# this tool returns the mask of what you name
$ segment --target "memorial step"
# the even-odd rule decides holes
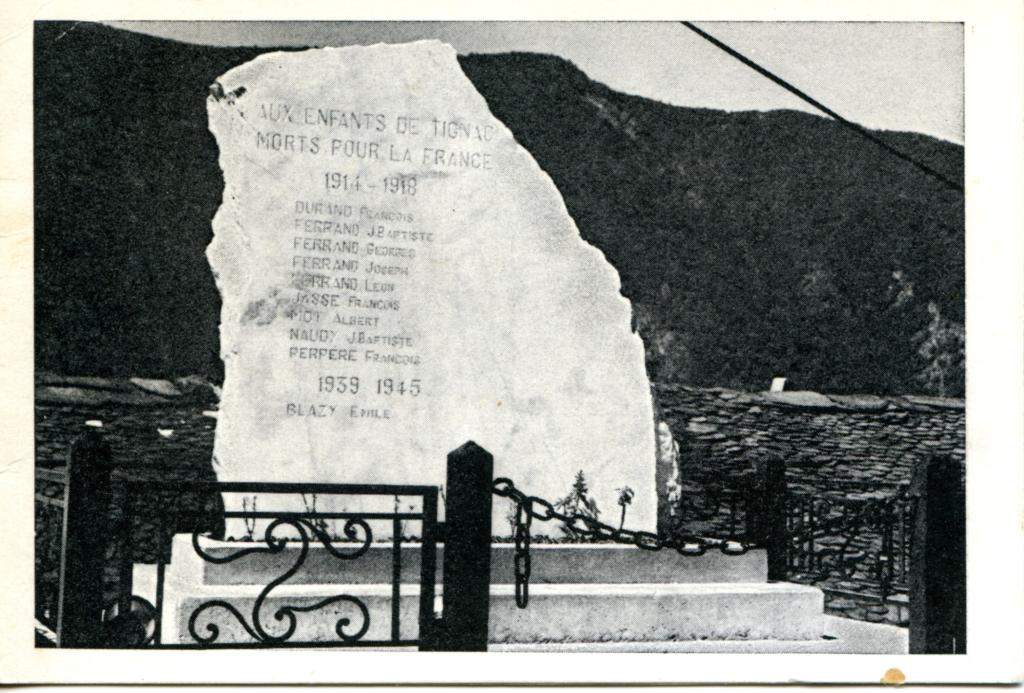
[[[774,654],[846,654],[906,655],[909,650],[908,629],[886,624],[871,624],[844,618],[824,616],[824,634],[815,640],[715,640],[560,643],[521,643],[491,644],[488,649],[492,652],[561,652],[615,653]]]
[[[606,544],[535,544],[530,548],[533,584],[556,583],[757,583],[767,581],[767,562],[764,550],[752,550],[743,555],[729,556],[714,549],[701,556],[683,556],[672,550],[653,552],[630,545]],[[176,572],[186,571],[195,581],[210,585],[264,585],[287,571],[295,562],[300,546],[296,541],[280,553],[250,554],[229,563],[216,564],[199,560],[191,546],[191,535],[175,535],[172,551]],[[371,544],[366,554],[352,560],[338,560],[319,544],[310,545],[308,556],[295,576],[288,581],[293,584],[375,584],[391,582],[393,550],[390,543]],[[491,544],[491,581],[496,584],[513,582],[513,559],[515,548],[513,544]],[[421,544],[403,543],[400,554],[402,583],[419,583]],[[223,558],[239,551],[240,543],[200,539],[203,550],[212,556]],[[442,566],[443,545],[437,548],[436,566]],[[339,550],[354,551],[343,544],[337,544]],[[249,546],[266,546],[252,542]]]
[[[822,637],[823,595],[817,588],[787,583],[765,583],[765,555],[759,549],[737,557],[713,551],[698,557],[686,557],[670,551],[650,552],[631,546],[603,544],[536,544],[531,548],[532,574],[529,608],[520,609],[515,605],[512,568],[513,544],[492,545],[492,580],[490,606],[490,639],[494,643],[650,642],[684,640],[813,640]],[[265,586],[286,572],[298,557],[298,542],[279,553],[254,553],[224,564],[207,562],[194,552],[190,535],[176,535],[165,577],[163,642],[194,642],[188,631],[188,619],[202,604],[220,599],[231,604],[250,622],[255,601]],[[264,627],[272,636],[288,626],[273,617],[281,606],[308,606],[335,595],[346,594],[364,603],[371,620],[361,639],[374,641],[391,639],[392,587],[392,544],[372,544],[363,556],[348,562],[332,557],[323,546],[312,545],[300,571],[270,593],[262,609]],[[418,635],[420,544],[403,543],[398,611],[400,640],[414,640]],[[335,641],[338,619],[350,618],[344,633],[351,634],[362,628],[361,610],[350,601],[343,601],[312,613],[297,612],[298,628],[292,639]],[[203,638],[211,616],[219,629],[217,643],[252,641],[244,627],[225,609],[217,606],[196,622],[196,633]],[[134,574],[135,593],[155,602],[155,565],[137,565]],[[239,543],[202,539],[201,550],[219,560],[242,549]],[[443,587],[439,578],[435,611],[443,610]]]
[[[512,585],[491,586],[489,641],[495,644],[703,641],[812,641],[823,637],[823,596],[817,588],[787,583],[747,584],[533,584],[528,609],[517,608]],[[341,631],[351,635],[366,627],[363,641],[388,641],[392,632],[392,585],[282,585],[277,587],[266,599],[261,611],[264,629],[272,635],[284,631],[288,624],[273,617],[281,606],[304,607],[341,593],[359,600],[366,608],[370,622],[366,624],[358,606],[346,600],[311,613],[298,613],[294,641],[337,641],[336,629],[341,618],[350,619]],[[216,599],[231,603],[248,622],[262,585],[202,585],[190,587],[170,583],[166,586],[162,635],[163,643],[194,643],[187,626],[194,611]],[[217,624],[217,643],[249,643],[253,640],[237,619],[221,607],[210,608],[196,620],[195,631],[200,637],[209,634],[208,624]],[[404,641],[418,638],[419,586],[411,584],[400,585],[399,614],[399,636]],[[434,605],[443,609],[443,594]]]

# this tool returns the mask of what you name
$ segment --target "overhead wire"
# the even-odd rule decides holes
[[[951,189],[963,192],[964,186],[933,168],[891,145],[862,126],[847,119],[795,86],[695,25],[688,21],[680,21],[681,24],[726,53],[788,91],[858,135],[868,140],[894,156],[912,165]]]

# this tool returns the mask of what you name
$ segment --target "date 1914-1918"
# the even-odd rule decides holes
[[[405,175],[399,174],[384,177],[375,181],[371,181],[359,175],[351,175],[339,172],[325,172],[323,178],[325,191],[359,192],[380,190],[387,194],[407,196],[415,196],[417,192],[417,177],[413,175]]]

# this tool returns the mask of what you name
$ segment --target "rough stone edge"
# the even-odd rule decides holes
[[[640,334],[635,328],[635,313],[633,302],[622,293],[621,271],[610,261],[602,250],[584,238],[578,221],[566,206],[564,195],[548,172],[522,144],[506,123],[495,115],[486,99],[466,74],[458,60],[458,52],[450,43],[436,39],[421,39],[407,42],[397,43],[378,42],[371,44],[356,44],[344,46],[333,46],[317,47],[294,51],[269,51],[230,68],[218,76],[211,87],[231,82],[231,76],[235,71],[258,63],[282,58],[292,59],[303,54],[318,51],[338,52],[342,53],[359,49],[389,48],[399,46],[412,46],[420,44],[434,45],[448,52],[458,73],[462,78],[469,92],[475,95],[481,107],[505,132],[514,144],[517,150],[529,160],[543,179],[556,192],[561,211],[572,223],[579,241],[611,269],[617,281],[616,291],[619,299],[627,309],[629,331],[635,340],[639,341],[642,353],[646,354],[646,346]],[[227,190],[226,180],[220,204],[212,224],[216,224],[216,217],[225,204],[224,194]],[[648,374],[648,381],[653,389],[654,384]],[[209,259],[209,248],[213,246],[213,240],[206,253]],[[225,167],[220,166],[222,177]],[[216,276],[212,261],[211,268]],[[218,165],[222,161],[218,155]],[[652,391],[652,410],[654,396]]]
[[[218,325],[220,340],[219,355],[224,366],[224,382],[230,377],[237,339],[229,302],[225,298],[227,278],[221,276],[218,256],[226,235],[223,230],[228,218],[237,217],[230,212],[238,205],[232,196],[225,151],[221,145],[219,129],[229,124],[229,118],[213,111],[224,100],[229,106],[245,92],[232,86],[239,80],[238,75],[261,63],[278,60],[296,60],[303,54],[317,52],[342,53],[370,49],[388,49],[404,46],[427,45],[429,57],[438,60],[451,60],[454,68],[453,79],[461,78],[469,99],[476,99],[478,106],[512,142],[514,153],[536,172],[539,184],[549,186],[559,211],[571,224],[582,251],[590,251],[595,265],[605,265],[614,279],[613,289],[618,301],[628,336],[641,361],[646,384],[649,446],[654,459],[655,478],[653,488],[655,507],[659,507],[658,423],[660,411],[654,386],[646,367],[646,345],[637,329],[633,303],[624,293],[621,272],[602,250],[584,238],[578,222],[566,205],[564,195],[549,173],[520,141],[504,121],[494,114],[487,100],[468,76],[458,59],[458,51],[449,43],[436,39],[423,39],[410,42],[362,44],[339,46],[313,47],[295,51],[285,50],[268,51],[231,67],[220,74],[211,83],[206,101],[207,127],[217,146],[217,158],[223,184],[220,203],[210,222],[213,234],[204,252],[222,302]],[[248,232],[236,222],[236,231],[244,240]],[[216,442],[212,461],[216,470],[219,466]],[[224,123],[216,122],[224,116]]]

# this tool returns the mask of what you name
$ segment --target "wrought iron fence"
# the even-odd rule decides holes
[[[785,491],[785,570],[787,579],[810,583],[839,582],[881,599],[907,590],[910,568],[911,534],[915,499],[907,495],[908,484],[885,486],[855,481],[831,480],[827,491],[811,491],[797,482]],[[754,473],[723,478],[695,479],[685,486],[675,510],[672,534],[686,536],[698,532],[763,544],[763,534],[758,515],[766,500],[758,496],[763,492]]]
[[[833,578],[860,586],[883,600],[890,595],[908,590],[912,525],[916,500],[907,495],[905,485],[894,489],[866,491],[836,491],[822,495],[791,493],[787,500],[787,532],[790,537],[787,556],[788,569],[793,578],[801,581],[820,582]]]
[[[179,648],[420,646],[424,624],[432,619],[436,579],[437,487],[421,486],[249,483],[158,483],[126,482],[119,534],[117,601],[109,613],[125,624],[117,637],[120,646]],[[189,524],[188,518],[199,523],[188,532],[191,557],[175,556],[178,561],[199,559],[207,576],[217,574],[217,565],[260,574],[258,592],[234,600],[220,598],[178,603],[168,610],[165,598],[171,538]],[[390,567],[374,579],[389,583],[388,612],[376,613],[362,596],[347,593],[283,597],[281,587],[296,576],[314,569],[309,559],[316,547],[321,570],[329,571],[331,583],[345,582],[345,565],[366,557],[373,547],[390,551]],[[414,630],[402,623],[401,590],[404,557],[411,549],[419,554],[419,626]],[[222,532],[210,532],[209,523],[186,499],[197,496],[227,494],[242,502],[221,513],[224,523]],[[141,598],[133,583],[133,557],[142,553],[155,559],[154,602]],[[315,612],[317,624],[333,619],[333,638],[319,632],[311,639],[302,619]],[[156,528],[138,532],[137,514],[151,512],[157,506]],[[231,541],[219,541],[234,530],[242,533]],[[370,628],[378,619],[387,622],[387,628]],[[180,623],[165,624],[164,617],[175,617]],[[176,634],[172,643],[164,641],[167,632]],[[138,546],[138,539],[151,542],[151,546]],[[163,497],[165,502],[154,501],[154,495]],[[345,510],[354,504],[364,509]]]
[[[437,521],[438,487],[428,486],[183,482],[132,479],[115,482],[110,450],[99,433],[89,432],[74,443],[65,470],[38,469],[36,481],[37,620],[52,625],[56,611],[56,644],[60,647],[248,647],[415,646],[435,650],[486,650],[492,494],[510,499],[515,506],[516,598],[522,608],[528,600],[531,522],[555,520],[576,539],[629,543],[651,552],[666,549],[694,557],[712,549],[735,555],[759,546],[766,548],[769,580],[857,580],[874,587],[881,598],[910,587],[911,652],[965,652],[964,500],[962,471],[952,459],[935,457],[916,463],[910,484],[880,491],[876,486],[835,483],[832,491],[816,495],[787,485],[783,458],[768,458],[739,480],[719,480],[700,493],[687,493],[678,505],[676,526],[660,534],[614,527],[518,490],[509,479],[493,479],[493,457],[471,441],[448,454],[446,524]],[[275,591],[304,570],[318,543],[317,560],[349,564],[370,554],[375,524],[386,527],[390,582],[387,618],[373,611],[357,590],[326,586],[356,584],[336,567],[323,574],[324,590]],[[263,577],[239,598],[178,599],[167,609],[165,592],[172,547],[176,557],[211,574],[224,565],[216,593],[233,571],[247,561],[257,563]],[[419,546],[417,632],[414,638],[402,628],[403,538]],[[447,600],[443,616],[434,615],[438,543],[443,542]],[[154,561],[155,581],[151,591],[135,589],[135,565]],[[351,508],[325,500],[340,497],[376,497],[377,506]],[[305,615],[315,612],[316,627],[333,622],[334,636],[308,635]],[[165,639],[165,611],[176,619]],[[193,573],[183,584],[203,584]],[[356,592],[324,595],[333,588]],[[233,496],[226,513],[221,498]],[[291,498],[285,506],[267,500]],[[307,573],[296,584],[309,585]]]
[[[88,430],[73,443],[63,472],[40,472],[40,480],[63,484],[63,500],[56,491],[36,494],[37,514],[52,508],[63,509],[63,521],[56,530],[39,515],[36,540],[58,542],[59,566],[55,575],[41,562],[40,579],[54,577],[58,612],[51,645],[67,648],[218,648],[406,646],[435,651],[486,650],[491,502],[492,455],[470,441],[448,454],[446,516],[452,525],[438,521],[439,487],[412,485],[201,482],[123,478],[127,468],[118,469],[102,433]],[[439,545],[444,541],[443,572],[448,579],[448,603],[442,615],[435,614]]]
[[[35,620],[50,633],[56,632],[57,626],[63,530],[67,490],[67,476],[59,469],[37,468],[35,473],[34,541],[35,559]]]
[[[709,480],[704,483],[684,484],[678,501],[675,506],[669,533],[684,536],[695,533],[700,533],[740,540],[753,544],[759,544],[763,537],[757,536],[756,523],[757,503],[751,500],[755,492],[751,476],[743,476],[733,480]]]

